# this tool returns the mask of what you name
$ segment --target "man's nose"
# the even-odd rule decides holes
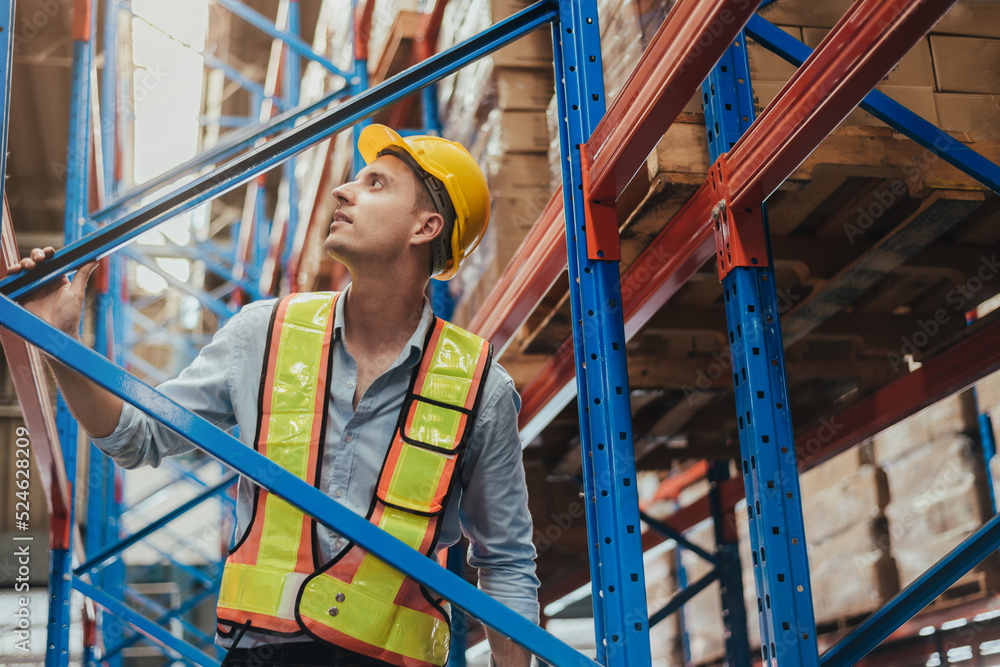
[[[353,186],[356,182],[350,181],[351,182],[346,182],[334,188],[331,193],[340,205],[350,204],[353,200]]]

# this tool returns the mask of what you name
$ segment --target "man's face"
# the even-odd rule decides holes
[[[358,173],[357,178],[334,189],[332,193],[338,204],[324,247],[327,253],[350,269],[370,265],[389,265],[400,257],[410,243],[418,216],[414,209],[417,182],[411,170],[402,160],[392,156],[384,156],[375,160]]]

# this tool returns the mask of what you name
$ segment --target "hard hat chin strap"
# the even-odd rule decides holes
[[[390,155],[399,159],[408,165],[425,187],[435,205],[435,209],[442,217],[444,221],[444,227],[442,231],[431,243],[432,256],[431,265],[431,275],[435,276],[445,271],[452,256],[451,238],[457,216],[449,194],[443,182],[433,175],[429,173],[406,151],[396,146],[388,146],[380,151],[377,156]]]

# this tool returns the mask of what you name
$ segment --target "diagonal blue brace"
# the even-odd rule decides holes
[[[273,134],[292,128],[301,120],[327,108],[331,104],[353,92],[348,86],[333,91],[311,104],[300,109],[293,109],[271,119],[268,123],[257,125],[225,135],[224,140],[209,149],[120,195],[117,199],[91,216],[94,221],[102,222],[119,218],[127,206],[171,183],[183,177],[194,174],[202,168],[215,165],[252,146]]]
[[[716,567],[704,575],[695,582],[686,586],[674,595],[668,603],[661,609],[653,614],[649,618],[649,625],[652,627],[679,609],[691,599],[713,583],[719,578],[719,571]]]
[[[317,520],[321,524],[346,537],[429,589],[440,592],[455,606],[520,644],[539,657],[561,667],[595,667],[596,663],[476,588],[338,503],[316,488],[279,466],[211,423],[189,411],[138,380],[71,337],[48,325],[6,297],[0,297],[0,320],[3,326],[70,368],[164,424],[210,455]],[[96,591],[76,577],[73,584],[88,595]]]
[[[859,106],[964,172],[975,178],[1000,195],[1000,166],[962,143],[881,92],[873,89],[863,100]],[[794,65],[799,66],[813,53],[812,49],[759,16],[755,15],[750,18],[745,31],[756,41]]]
[[[103,563],[108,559],[147,537],[154,532],[199,505],[204,501],[228,489],[237,479],[236,474],[231,474],[193,498],[132,534],[116,543],[109,546],[96,555],[90,557],[86,562],[75,568],[74,574],[81,575]]]
[[[821,667],[848,667],[855,664],[902,625],[951,586],[973,567],[1000,547],[1000,515],[996,515],[984,525],[888,602],[834,646],[823,654],[820,660]]]
[[[0,280],[0,293],[13,298],[17,298],[90,261],[104,256],[165,221],[235,188],[314,144],[339,131],[375,114],[379,110],[458,70],[470,62],[487,55],[529,33],[555,18],[556,10],[550,2],[542,0],[477,35],[401,73],[211,172],[106,226],[99,232],[88,236],[57,251],[53,258],[33,270]]]
[[[681,532],[641,511],[640,510],[639,516],[642,521],[648,524],[650,528],[670,539],[673,539],[681,547],[694,553],[709,563],[716,564],[717,560],[716,556],[684,537]]]
[[[216,667],[220,666],[220,661],[191,646],[179,638],[172,635],[168,631],[105,592],[77,577],[73,577],[72,586],[79,591],[115,615],[128,625],[162,646],[174,651],[193,663],[206,667]]]
[[[280,30],[276,27],[274,22],[238,0],[216,0],[216,2],[257,29],[275,39],[282,41],[294,53],[319,64],[330,72],[348,80],[350,76],[327,59],[316,53],[302,38],[290,30]]]

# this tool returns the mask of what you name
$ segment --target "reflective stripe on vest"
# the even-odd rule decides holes
[[[446,664],[450,640],[449,619],[440,602],[415,582],[353,544],[319,570],[312,561],[314,521],[286,503],[261,491],[248,535],[227,561],[219,610],[219,619],[231,628],[250,619],[255,630],[263,628],[274,634],[289,634],[299,631],[349,650],[404,667]],[[433,558],[441,519],[471,428],[491,354],[490,345],[478,337],[437,319],[427,338],[419,367],[415,370],[372,498],[369,520],[418,551]],[[298,399],[303,409],[281,412],[297,435],[280,448],[259,428],[257,448],[263,453],[289,457],[313,484],[319,472],[320,439],[307,439],[302,431],[316,427],[315,400]],[[303,307],[308,326],[298,326],[298,300],[320,295],[294,295],[287,309],[277,308],[271,335],[278,340],[269,346],[266,378],[279,377],[283,373],[303,381],[309,370],[281,369],[285,337],[277,334],[293,322],[296,330],[332,329],[334,296],[327,295],[327,317]],[[322,357],[309,387],[288,383],[263,383],[261,405],[274,405],[274,390],[297,392],[325,403],[329,354],[329,335],[322,350],[307,351],[304,344],[287,358],[293,365],[301,362],[300,356]],[[268,522],[270,516],[287,527],[280,543],[272,546],[257,524]],[[289,586],[295,586],[299,599],[289,598]],[[266,422],[274,430],[276,409]],[[282,510],[271,513],[278,502]]]
[[[315,454],[321,443],[325,418],[328,371],[336,294],[298,294],[282,299],[275,308],[268,337],[266,367],[262,374],[255,450],[312,485],[317,485],[319,471]],[[258,487],[249,529],[230,554],[223,573],[218,606],[219,619],[238,626],[250,621],[254,629],[282,635],[302,634],[302,629],[294,617],[294,602],[302,583],[315,569],[312,520],[280,498]]]

